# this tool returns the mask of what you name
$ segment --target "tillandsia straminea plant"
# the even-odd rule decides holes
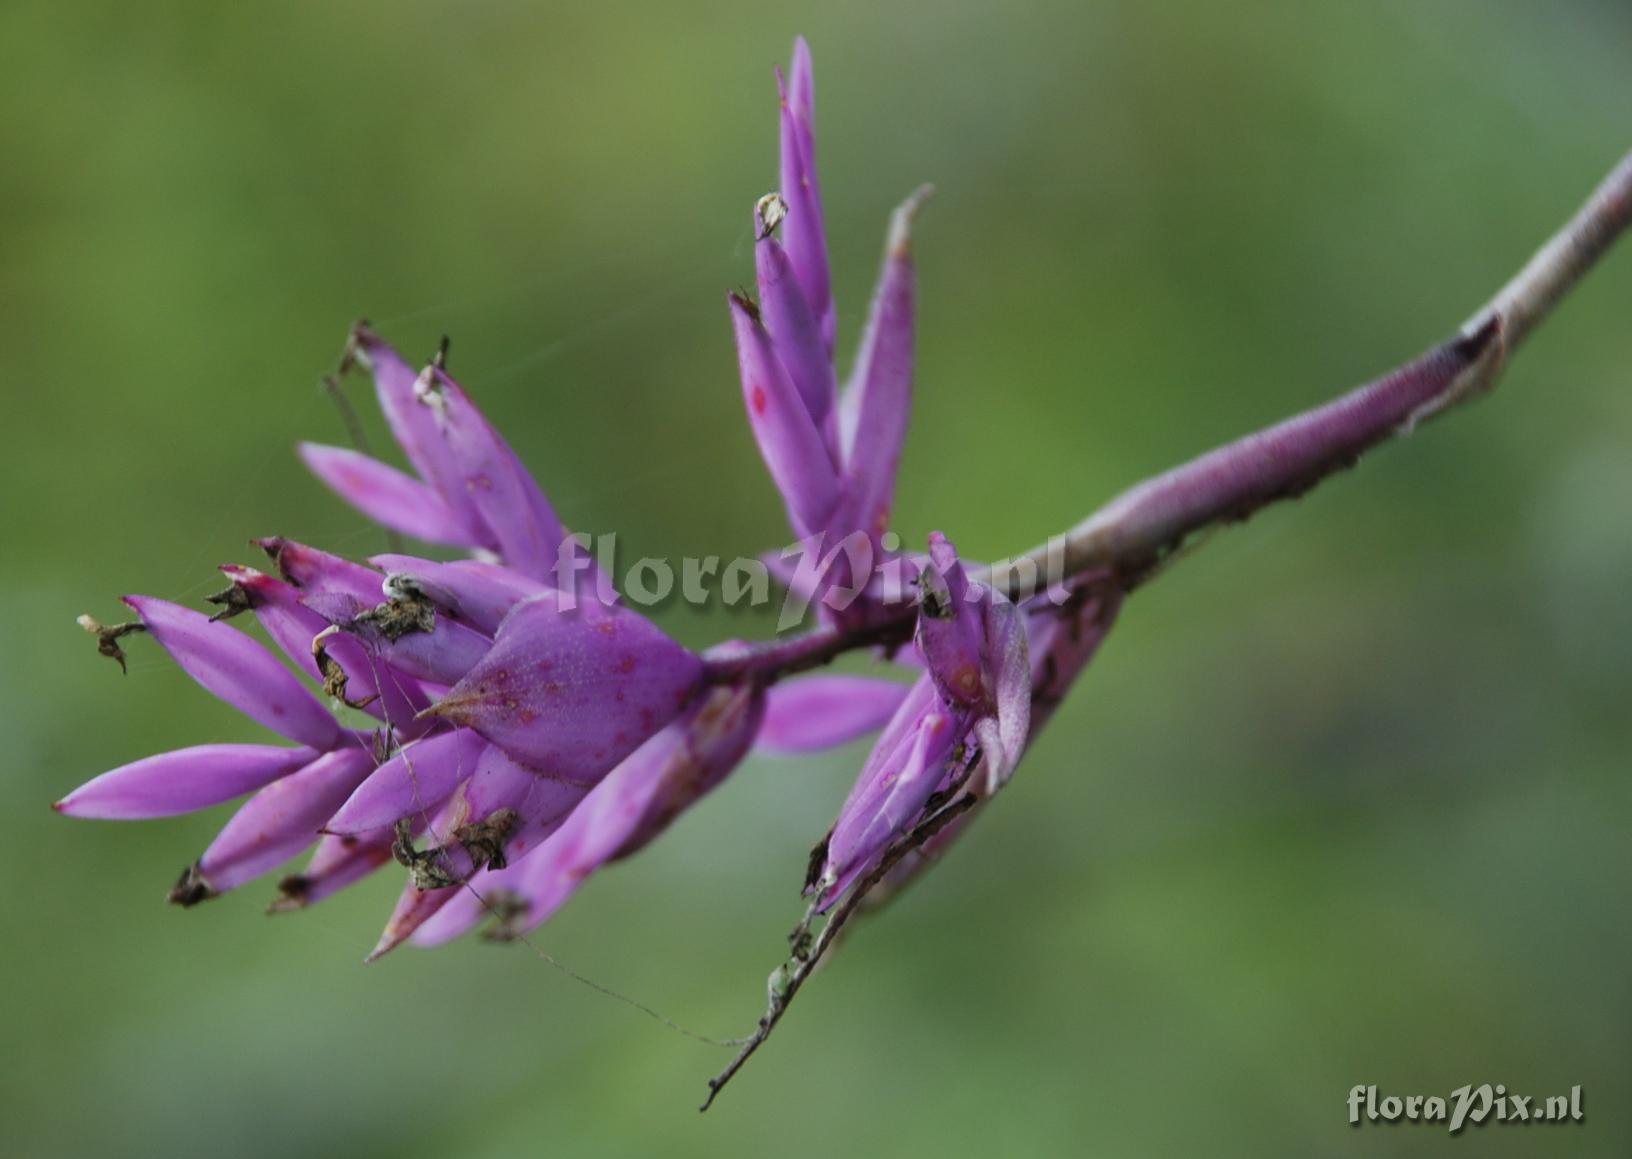
[[[283,739],[281,744],[206,744],[146,758],[96,777],[55,804],[67,816],[124,820],[164,817],[249,798],[169,892],[184,907],[232,891],[313,847],[305,868],[278,883],[272,911],[304,909],[391,863],[407,875],[372,959],[407,941],[430,947],[490,922],[490,937],[521,938],[560,909],[589,874],[642,848],[758,749],[800,754],[878,733],[849,797],[803,864],[804,915],[769,983],[768,1007],[730,1066],[710,1084],[709,1102],[764,1041],[850,919],[928,867],[1004,786],[1133,593],[1201,532],[1302,493],[1378,444],[1491,387],[1510,356],[1632,220],[1632,155],[1621,162],[1572,220],[1450,339],[1378,380],[1132,487],[1051,543],[1000,564],[974,565],[941,533],[907,551],[889,531],[893,492],[914,390],[915,276],[912,231],[928,189],[910,195],[889,223],[878,285],[842,385],[816,153],[813,68],[802,40],[781,76],[778,188],[752,204],[756,292],[727,295],[747,420],[800,544],[766,562],[804,612],[795,631],[690,652],[632,607],[586,538],[564,529],[544,491],[450,373],[445,348],[418,370],[364,323],[349,332],[339,373],[366,372],[411,472],[345,448],[303,445],[304,463],[337,494],[392,533],[452,549],[452,559],[391,552],[358,563],[280,536],[255,540],[271,564],[229,566],[210,613],[139,595],[125,598],[136,618],[109,626],[82,616],[103,654],[123,663],[130,636],[145,632],[203,687]],[[849,651],[873,656],[881,676],[811,673]],[[254,619],[284,658],[230,622]]]

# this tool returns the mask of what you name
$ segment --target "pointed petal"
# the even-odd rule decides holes
[[[245,715],[295,741],[324,751],[340,740],[341,729],[333,717],[266,648],[238,630],[195,611],[151,597],[129,596],[123,601],[136,612],[156,640],[197,683]]]
[[[814,752],[844,744],[882,727],[894,714],[911,689],[909,684],[869,677],[845,675],[817,675],[780,683],[769,690],[765,718],[756,744],[759,751],[790,755]]]
[[[160,754],[111,770],[74,790],[52,807],[73,817],[115,820],[138,820],[174,816],[213,806],[254,791],[294,772],[318,755],[312,749],[243,744],[218,744],[197,746]]]
[[[465,891],[454,887],[431,890],[419,890],[411,879],[405,884],[386,926],[374,948],[364,960],[371,964],[405,941],[426,921]]]
[[[844,531],[863,530],[877,537],[888,528],[896,475],[910,414],[914,373],[914,341],[916,281],[910,238],[910,223],[927,191],[925,187],[897,209],[892,220],[882,273],[874,296],[849,387],[840,404],[839,429],[847,469]]]
[[[751,426],[767,466],[788,507],[791,524],[800,536],[825,529],[838,497],[837,474],[825,444],[802,399],[773,351],[769,336],[751,303],[733,293],[728,297],[738,352],[741,381]]]
[[[565,533],[556,514],[536,481],[459,385],[442,370],[433,366],[423,371],[433,406],[439,411],[442,431],[468,496],[492,532],[505,564],[536,580],[547,580],[553,575]]]
[[[781,101],[779,175],[780,191],[789,208],[784,230],[789,258],[819,326],[826,348],[831,354],[836,327],[815,152],[811,99],[812,85],[807,48],[802,67],[795,77],[797,87],[791,95],[778,73],[778,88]],[[796,45],[795,66],[800,66],[800,53]]]
[[[787,91],[791,107],[797,118],[813,136],[815,127],[813,66],[809,46],[805,37],[797,36],[794,43],[787,85]]]
[[[370,561],[391,575],[405,576],[414,582],[437,606],[483,634],[493,635],[504,618],[517,603],[554,590],[545,584],[505,567],[476,561],[436,562],[408,556],[387,554],[372,557]]]
[[[368,748],[354,744],[324,755],[297,773],[281,779],[261,790],[234,815],[200,860],[197,872],[213,893],[222,893],[281,865],[317,841],[319,829],[375,766]]]
[[[266,537],[250,541],[269,555],[279,574],[284,580],[309,594],[315,592],[336,592],[346,594],[366,605],[378,603],[383,596],[383,574],[366,566],[292,540],[279,537]]]
[[[469,531],[452,508],[448,507],[434,488],[369,456],[348,449],[304,442],[297,445],[297,453],[314,475],[340,497],[374,521],[409,536],[432,542],[462,546],[470,544]]]
[[[699,685],[702,662],[633,610],[591,602],[564,611],[553,596],[545,596],[520,604],[502,624],[489,653],[430,711],[440,718],[475,729],[505,750],[509,756],[539,771],[590,784],[680,712]]]
[[[377,768],[363,781],[322,827],[328,832],[340,834],[362,834],[394,824],[398,819],[427,814],[442,804],[472,772],[486,744],[479,736],[462,729],[425,738],[405,746],[391,759]]]
[[[777,357],[798,391],[815,428],[822,433],[831,456],[837,461],[833,414],[836,398],[836,384],[832,361],[816,317],[797,280],[788,254],[774,235],[765,229],[763,220],[756,220],[756,269],[762,318]]]

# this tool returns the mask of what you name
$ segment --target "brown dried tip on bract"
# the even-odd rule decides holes
[[[453,832],[454,839],[466,849],[475,869],[486,867],[494,871],[508,866],[503,847],[518,818],[516,811],[508,808],[496,811],[484,821],[460,827]]]
[[[417,890],[428,890],[448,887],[458,884],[442,865],[441,848],[422,851],[415,848],[411,822],[404,817],[395,823],[395,838],[391,850],[393,856],[398,863],[408,869]]]
[[[195,862],[186,868],[170,891],[167,897],[167,902],[186,908],[218,896],[202,874],[199,864]]]
[[[312,882],[310,878],[303,874],[292,874],[284,877],[278,882],[276,895],[268,905],[266,913],[271,914],[294,912],[304,908]]]
[[[122,672],[128,672],[125,653],[117,642],[123,636],[147,631],[146,626],[138,620],[111,626],[105,626],[88,614],[83,614],[75,620],[83,629],[98,637],[98,653],[119,662]]]
[[[211,615],[211,622],[229,619],[253,608],[253,603],[248,592],[240,585],[235,582],[223,590],[205,598],[206,602],[219,606],[223,609]]]
[[[294,575],[288,570],[283,559],[285,544],[281,538],[251,539],[250,544],[258,547],[267,555],[279,577],[285,582],[297,588],[302,586]]]
[[[366,354],[362,350],[363,344],[374,337],[369,321],[361,318],[354,322],[348,332],[335,372],[338,376],[345,376],[355,367],[360,364],[367,370]]]

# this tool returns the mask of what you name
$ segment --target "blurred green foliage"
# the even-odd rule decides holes
[[[361,554],[382,540],[296,467],[291,442],[345,438],[317,383],[359,313],[417,357],[450,333],[455,368],[535,468],[573,527],[619,531],[633,555],[756,552],[782,536],[779,509],[741,419],[723,292],[750,280],[749,209],[775,175],[773,64],[803,30],[816,54],[823,173],[845,346],[857,336],[889,206],[924,179],[941,191],[921,220],[921,386],[898,512],[909,540],[942,526],[977,558],[1025,547],[1143,475],[1381,371],[1449,331],[1530,253],[1627,146],[1632,13],[1618,0],[976,4],[71,4],[13,0],[0,9],[0,372],[6,402],[0,619],[6,937],[0,1130],[7,1155],[1288,1155],[1632,1153],[1629,822],[1632,659],[1632,253],[1617,252],[1519,358],[1496,396],[1212,544],[1141,595],[1012,788],[932,877],[852,939],[713,1113],[692,1111],[721,1056],[569,981],[523,950],[465,944],[360,967],[397,885],[383,877],[297,917],[263,918],[258,887],[185,914],[161,904],[174,873],[206,844],[226,812],[139,826],[65,822],[45,805],[100,769],[181,744],[257,737],[138,639],[124,680],[72,626],[133,590],[196,603],[251,534],[281,533]],[[830,820],[862,751],[800,763],[754,762],[654,849],[596,879],[540,939],[574,968],[716,1035],[748,1031],[793,918],[806,848]],[[1484,1080],[1542,1094],[1584,1085],[1587,1123],[1473,1130],[1346,1125],[1350,1085],[1432,1094]],[[692,643],[765,629],[754,618],[672,608],[664,623]]]

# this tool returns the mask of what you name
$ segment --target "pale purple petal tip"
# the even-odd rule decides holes
[[[452,508],[448,507],[434,488],[382,462],[352,450],[304,442],[297,445],[297,452],[305,464],[320,481],[370,519],[404,534],[431,542],[461,546],[471,543],[467,527]]]
[[[784,235],[790,260],[821,331],[828,352],[832,350],[836,326],[815,151],[812,108],[808,101],[813,90],[807,53],[801,75],[795,78],[803,92],[789,92],[779,72],[777,79],[781,102],[780,123],[779,190],[788,206]]]
[[[312,749],[246,744],[211,744],[167,752],[116,768],[77,788],[53,806],[59,812],[74,817],[111,820],[141,820],[179,815],[213,806],[254,791],[294,772],[318,755]]]
[[[893,716],[912,686],[899,682],[853,675],[817,675],[784,682],[769,689],[765,716],[756,745],[760,751],[789,755],[815,752],[845,744],[880,728]]]
[[[426,890],[418,889],[411,879],[404,886],[386,926],[373,950],[365,958],[366,964],[376,961],[408,939],[421,925],[454,900],[463,891],[457,888]]]
[[[339,739],[342,731],[333,717],[264,646],[225,623],[213,622],[204,614],[151,597],[129,596],[124,601],[137,613],[155,639],[197,683],[245,715],[295,741],[320,750],[330,749]]]

